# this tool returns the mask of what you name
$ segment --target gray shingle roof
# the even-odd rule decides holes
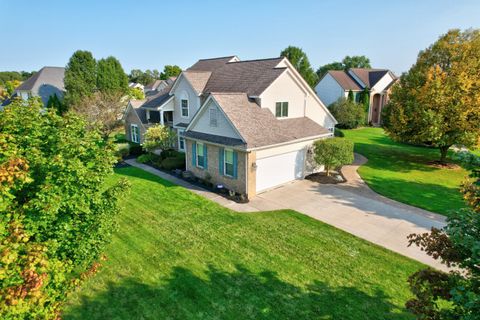
[[[172,97],[169,93],[172,86],[170,83],[167,87],[160,91],[153,94],[146,95],[146,99],[141,106],[143,108],[157,108],[164,104],[166,102]]]
[[[269,109],[260,107],[254,102],[248,99],[246,93],[211,93],[213,97],[236,128],[246,143],[248,148],[252,148],[272,145],[299,139],[313,137],[330,133],[329,131],[312,120],[306,117],[282,119],[277,119]]]
[[[61,67],[43,67],[43,68],[26,80],[20,86],[16,88],[16,91],[30,91],[34,95],[40,96],[44,104],[47,103],[50,96],[56,94],[60,98],[62,98],[65,90],[64,85],[64,78],[65,68]]]
[[[245,147],[245,143],[241,140],[233,138],[215,135],[194,131],[188,131],[184,133],[184,136],[188,138],[198,139],[200,140],[223,145],[235,147]]]
[[[223,66],[226,63],[237,57],[235,56],[226,56],[228,57],[223,57],[208,59],[201,59],[197,61],[194,65],[187,69],[187,71],[213,71],[218,68]]]
[[[331,70],[327,72],[335,79],[344,90],[362,90],[362,87],[346,72],[342,70]]]
[[[212,73],[213,72],[207,71],[186,71],[182,73],[185,76],[196,92],[199,96],[203,92],[208,81]]]

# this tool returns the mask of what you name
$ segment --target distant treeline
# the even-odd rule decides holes
[[[0,86],[2,86],[8,81],[18,80],[19,81],[23,81],[27,79],[32,76],[35,72],[31,72],[21,71],[20,72],[16,71],[0,71]]]

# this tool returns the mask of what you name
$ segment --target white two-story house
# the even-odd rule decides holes
[[[322,102],[286,58],[279,58],[241,61],[235,56],[201,60],[180,74],[160,105],[156,106],[159,112],[172,112],[171,127],[178,132],[177,148],[186,153],[186,169],[196,176],[224,186],[250,198],[261,192],[296,179],[303,179],[310,169],[307,163],[308,153],[314,141],[332,136],[336,121]],[[140,132],[134,136],[128,127],[132,125],[127,114],[126,119],[127,136],[133,141],[141,141]],[[137,111],[144,109],[144,102],[137,107],[129,106],[132,117],[145,111]],[[146,116],[142,119],[147,122]]]

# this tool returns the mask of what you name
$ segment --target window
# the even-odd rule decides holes
[[[188,117],[189,115],[189,106],[188,99],[182,99],[181,102],[181,113],[182,117]]]
[[[218,125],[218,123],[217,110],[212,108],[213,109],[209,109],[210,122],[210,126],[213,127],[217,127]]]
[[[196,163],[198,167],[204,168],[205,161],[204,148],[204,144],[202,143],[197,143],[196,146]]]
[[[288,102],[277,102],[276,105],[276,111],[275,113],[276,117],[288,117]]]
[[[131,140],[136,143],[140,143],[140,139],[138,126],[134,124],[132,124],[131,127]]]
[[[185,140],[183,136],[184,132],[184,130],[182,129],[178,129],[178,146],[179,150],[185,151]]]
[[[234,176],[234,155],[233,150],[225,149],[224,152],[224,171],[225,175],[232,177]]]

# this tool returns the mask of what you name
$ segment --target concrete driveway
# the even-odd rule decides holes
[[[292,209],[398,253],[442,270],[447,270],[446,267],[428,256],[416,247],[408,247],[407,236],[412,233],[420,233],[429,231],[431,227],[442,228],[445,224],[445,217],[414,207],[403,204],[379,195],[371,190],[356,173],[357,167],[367,161],[364,157],[356,154],[354,164],[346,167],[342,170],[349,182],[335,185],[323,185],[307,180],[299,180],[260,194],[246,204],[236,203],[216,194],[203,189],[146,165],[140,164],[133,159],[127,161],[130,165],[135,166],[189,189],[226,207],[241,212],[249,212],[285,209]]]

